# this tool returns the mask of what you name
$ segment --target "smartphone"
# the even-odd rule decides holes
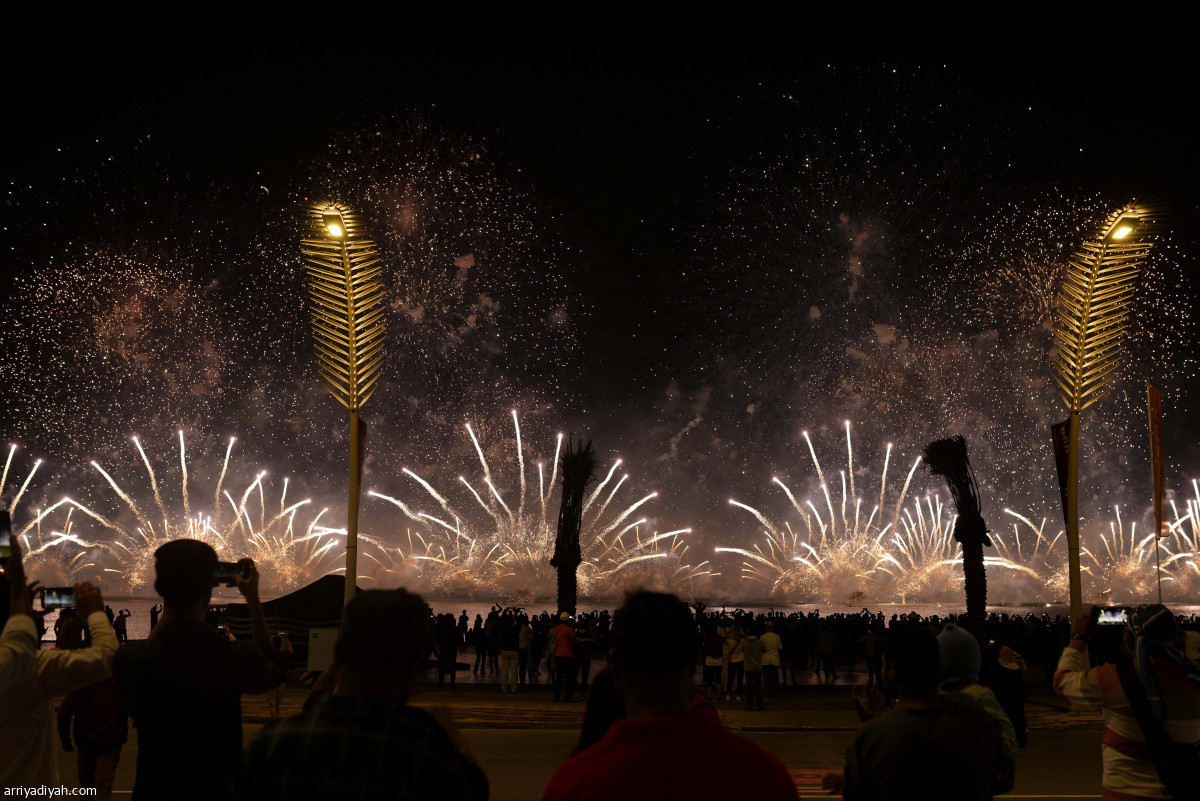
[[[1101,607],[1098,614],[1097,625],[1123,625],[1128,623],[1132,610],[1128,607]]]
[[[246,558],[235,563],[227,562],[219,562],[213,574],[213,586],[225,585],[230,586],[235,586],[239,578],[244,579],[249,577],[251,569],[254,565],[253,560]]]
[[[11,556],[11,518],[8,509],[0,510],[0,568],[7,568],[8,563]]]
[[[41,588],[41,596],[43,609],[55,609],[72,608],[77,605],[75,591],[73,587],[48,588]]]

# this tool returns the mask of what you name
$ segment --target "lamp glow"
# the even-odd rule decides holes
[[[1130,215],[1126,214],[1116,220],[1105,239],[1110,242],[1117,242],[1134,239],[1130,234],[1135,234],[1138,229],[1140,222],[1139,218],[1135,215]]]
[[[322,213],[322,223],[332,237],[336,239],[341,239],[345,237],[346,233],[346,229],[342,215],[337,209],[328,211]]]

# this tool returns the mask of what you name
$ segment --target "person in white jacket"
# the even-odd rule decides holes
[[[118,647],[116,635],[104,612],[104,603],[99,589],[87,582],[75,586],[78,613],[86,622],[91,635],[92,646],[84,649],[38,651],[33,667],[0,694],[0,787],[56,787],[60,785],[58,770],[59,739],[53,705],[54,698],[107,677],[112,674],[112,659]],[[35,631],[32,618],[19,616],[13,619],[31,635]]]
[[[37,653],[37,629],[32,617],[32,606],[31,597],[26,585],[18,538],[12,538],[11,555],[3,576],[7,584],[0,593],[0,604],[6,596],[10,605],[0,640],[0,694],[5,693],[11,685],[21,678],[33,667]]]

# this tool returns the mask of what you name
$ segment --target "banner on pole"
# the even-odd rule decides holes
[[[1151,461],[1153,477],[1154,504],[1156,531],[1159,538],[1167,536],[1169,529],[1165,524],[1165,492],[1163,476],[1162,437],[1162,396],[1161,389],[1148,379],[1147,384],[1150,441],[1151,447]]]
[[[1068,516],[1068,462],[1070,418],[1051,426],[1055,460],[1065,524],[1069,527],[1070,523]]]

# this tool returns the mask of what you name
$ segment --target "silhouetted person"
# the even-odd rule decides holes
[[[488,783],[451,724],[407,703],[418,666],[428,651],[428,610],[420,596],[401,590],[373,590],[358,594],[345,608],[332,668],[321,677],[333,693],[315,694],[303,712],[262,730],[247,749],[241,797],[263,801],[278,799],[458,799],[478,801],[488,798]]]
[[[568,612],[562,611],[559,616],[560,622],[553,630],[554,682],[553,696],[555,702],[562,700],[565,686],[565,702],[572,702],[577,672],[574,647],[576,633]]]
[[[60,650],[74,650],[84,647],[84,626],[78,614],[74,608],[64,608],[60,612],[54,626],[56,638],[56,647]]]
[[[854,743],[848,748],[843,776],[827,775],[825,788],[842,794],[845,801],[872,801],[876,799],[928,798],[943,801],[981,801],[990,797],[992,783],[996,774],[997,736],[987,716],[970,705],[946,705],[938,697],[939,643],[926,629],[913,627],[889,636],[884,654],[884,687],[899,700],[894,708],[864,722],[856,732]]]
[[[476,656],[472,671],[473,675],[483,675],[486,671],[487,644],[483,625],[483,620],[481,615],[477,613],[471,635],[476,652]]]
[[[756,624],[751,624],[751,628],[742,642],[747,699],[745,709],[759,711],[764,710],[763,668],[762,661],[765,650],[762,642],[757,635]]]
[[[211,547],[201,541],[184,539],[165,543],[155,553],[155,589],[164,602],[163,618],[148,639],[123,645],[114,661],[114,670],[138,731],[138,763],[133,799],[188,798],[231,799],[242,756],[241,694],[264,693],[284,681],[285,672],[273,648],[258,594],[259,575],[254,567],[236,583],[250,611],[253,642],[226,640],[214,627],[204,622],[210,599],[217,556]]]
[[[518,619],[518,673],[519,683],[522,687],[527,684],[529,669],[530,652],[533,644],[533,631],[528,618],[524,613]]]
[[[36,660],[0,692],[0,788],[59,786],[58,761],[58,746],[53,699],[111,675],[112,658],[119,646],[112,628],[108,623],[100,590],[87,582],[75,585],[78,613],[71,617],[80,626],[84,620],[95,635],[92,647],[36,651]],[[22,611],[29,609],[32,602],[19,567],[13,581],[27,597],[19,600],[3,594],[0,598]],[[32,621],[22,616],[15,616],[6,626],[6,635],[11,627],[32,636]],[[9,609],[3,608],[0,612],[7,616]]]
[[[163,608],[161,604],[155,603],[150,610],[150,627],[152,632],[157,625]]]
[[[446,614],[438,617],[436,632],[435,649],[437,653],[437,660],[438,682],[439,688],[443,688],[445,676],[449,675],[450,683],[452,690],[456,688],[455,678],[459,637],[459,631],[452,614]]]
[[[127,621],[131,614],[128,610],[120,610],[117,614],[113,625],[119,643],[124,643],[128,642]]]
[[[1014,728],[1016,740],[1019,747],[1025,747],[1028,739],[1027,725],[1024,707],[1027,696],[1026,687],[1027,668],[1023,656],[1008,646],[1002,646],[995,657],[995,664],[991,678],[992,689]]]
[[[515,692],[518,678],[519,654],[519,638],[518,627],[515,617],[509,613],[505,613],[501,618],[498,635],[501,652],[501,691]]]
[[[696,652],[692,611],[676,596],[642,591],[629,596],[617,614],[612,631],[613,652],[609,667],[626,716],[613,721],[600,740],[579,752],[557,770],[543,793],[544,801],[670,798],[693,799],[754,799],[760,801],[797,798],[791,775],[772,753],[724,729],[712,711],[693,710],[692,701]],[[697,756],[711,754],[720,762],[720,770],[697,769]]]
[[[127,738],[127,711],[123,702],[118,682],[111,676],[68,693],[61,702],[57,716],[59,737],[65,751],[77,750],[77,766],[80,788],[96,788],[99,800],[108,801],[112,796],[112,788],[123,745]],[[72,720],[74,739],[72,743]]]

